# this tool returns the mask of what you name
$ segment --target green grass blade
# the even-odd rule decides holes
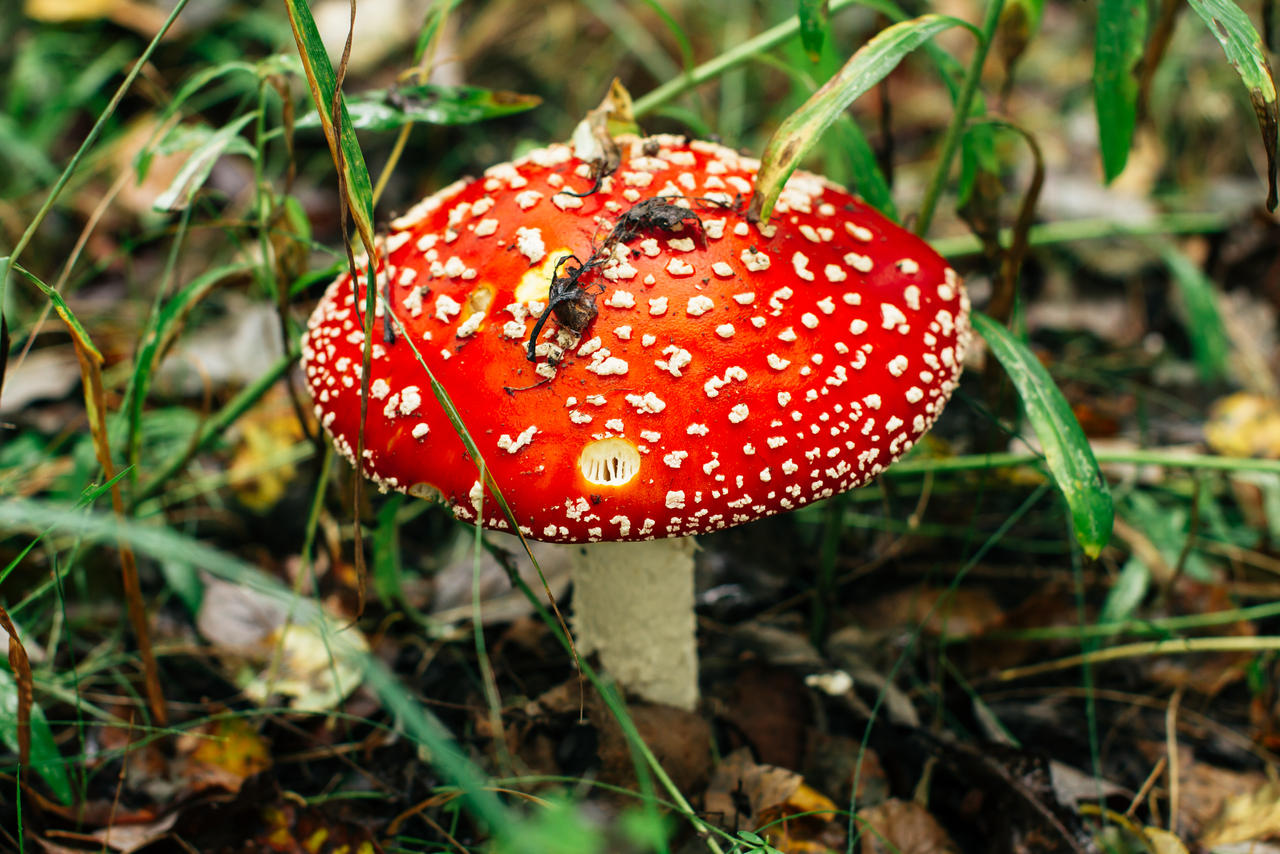
[[[1236,70],[1249,93],[1259,124],[1268,163],[1268,210],[1273,211],[1277,208],[1277,153],[1280,118],[1274,74],[1260,37],[1247,15],[1231,0],[1188,0],[1191,6],[1220,43],[1230,63]]]
[[[692,42],[677,20],[656,0],[645,0],[646,4],[661,18],[668,31],[676,41],[680,50],[684,71],[687,72],[693,68],[695,55]]]
[[[72,793],[65,762],[59,752],[50,727],[41,707],[32,703],[29,722],[30,736],[30,764],[46,783],[57,800],[64,805],[72,803]],[[7,667],[0,667],[0,741],[16,756],[19,751],[17,724],[18,718],[19,690],[16,680]]]
[[[238,134],[246,125],[256,117],[256,113],[249,113],[241,116],[215,131],[203,126],[189,139],[196,144],[190,156],[180,169],[170,184],[154,201],[152,207],[159,212],[176,212],[187,208],[208,179],[216,162],[225,154],[241,154],[252,158],[257,156],[256,150]]]
[[[1171,276],[1186,311],[1185,323],[1195,362],[1201,379],[1207,382],[1226,377],[1228,372],[1229,339],[1219,312],[1217,290],[1211,279],[1183,252],[1167,241],[1153,241]]]
[[[1038,438],[1051,475],[1062,493],[1070,510],[1076,538],[1087,555],[1096,558],[1109,539],[1114,517],[1112,497],[1086,437],[1068,404],[1044,367],[1032,352],[1004,327],[985,315],[975,312],[972,316],[972,323],[1006,371],[1018,392],[1028,419]]]
[[[874,86],[892,71],[905,56],[938,33],[954,26],[970,27],[961,20],[948,16],[930,14],[892,25],[879,33],[857,51],[841,69],[794,113],[783,122],[766,147],[751,204],[749,216],[767,221],[777,198],[789,176],[827,128],[854,100]]]
[[[306,0],[284,0],[304,71],[318,115],[335,163],[341,162],[348,191],[348,205],[365,248],[370,256],[374,257],[373,196],[372,182],[347,109],[340,99],[341,127],[335,135],[331,110],[336,87],[336,76]]]
[[[177,324],[214,286],[229,278],[248,273],[253,267],[253,262],[243,261],[216,268],[198,276],[176,294],[160,309],[143,340],[135,359],[133,375],[120,409],[126,413],[128,421],[128,459],[136,459],[139,444],[141,440],[141,423],[144,404],[150,389],[153,373],[158,363],[160,354],[166,352],[177,330]]]
[[[1129,154],[1137,116],[1138,81],[1133,69],[1142,58],[1148,18],[1145,0],[1100,0],[1096,33],[1093,85],[1100,146],[1105,178],[1109,182],[1123,171]]]
[[[0,257],[0,270],[7,266],[36,286],[51,302],[55,311],[67,326],[78,346],[82,346],[90,357],[92,357],[100,366],[104,359],[94,344],[89,334],[64,300],[60,293],[28,270],[13,262],[12,256]]]
[[[840,115],[834,123],[834,131],[838,137],[834,144],[847,161],[852,180],[851,187],[869,204],[895,222],[899,222],[900,218],[890,187],[873,149],[858,123],[847,112]],[[802,70],[767,55],[760,55],[759,61],[774,68],[787,75],[798,85],[803,86],[811,94],[817,90],[818,86],[811,76]]]
[[[448,86],[425,84],[390,89],[372,90],[348,97],[347,104],[352,125],[357,130],[387,131],[400,129],[405,124],[415,122],[439,125],[463,125],[522,112],[540,105],[541,99],[537,96],[466,86]],[[298,129],[321,127],[321,115],[313,111],[300,116],[295,125]]]
[[[828,29],[829,12],[827,0],[797,0],[797,14],[800,24],[800,36],[802,45],[811,61],[817,63]]]

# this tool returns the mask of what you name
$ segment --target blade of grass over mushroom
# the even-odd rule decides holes
[[[438,125],[463,125],[523,112],[538,106],[542,100],[537,96],[466,86],[444,86],[430,83],[389,89],[371,90],[346,97],[346,104],[353,129],[378,131],[397,130],[405,124],[414,122]],[[298,129],[321,127],[324,112],[313,110],[300,117],[295,124]]]
[[[1075,535],[1085,553],[1095,559],[1109,539],[1114,515],[1112,498],[1087,439],[1067,402],[1040,361],[1004,327],[983,314],[976,312],[972,315],[972,323],[1006,371],[1018,393],[1029,421],[1040,443],[1049,471],[1064,497],[1070,510]]]
[[[1150,243],[1160,255],[1171,275],[1186,312],[1185,323],[1197,369],[1202,380],[1207,382],[1227,377],[1229,341],[1218,307],[1218,296],[1213,282],[1187,255],[1169,241],[1153,239]]]
[[[341,127],[335,132],[330,106],[335,96],[336,78],[324,44],[305,0],[284,0],[304,71],[321,126],[336,164],[341,162],[348,191],[347,197],[348,205],[365,248],[370,257],[374,257],[373,198],[372,184],[345,102],[341,106]]]
[[[538,576],[561,630],[569,640],[569,648],[575,663],[581,666],[566,623],[550,590],[550,585],[515,516],[484,458],[447,391],[437,379],[426,362],[412,337],[395,316],[392,307],[384,305],[385,314],[396,324],[397,332],[409,346],[416,361],[426,375],[433,395],[476,466],[481,480],[499,507],[510,528],[519,539]]]
[[[1193,9],[1220,43],[1230,63],[1236,70],[1248,91],[1259,125],[1267,160],[1268,182],[1267,209],[1273,212],[1277,206],[1277,148],[1280,143],[1280,107],[1277,103],[1277,93],[1274,74],[1261,39],[1249,18],[1232,0],[1187,0]]]
[[[852,185],[866,202],[896,222],[900,220],[888,182],[877,160],[876,154],[856,121],[846,112],[839,115],[835,123],[835,133],[842,135],[838,142],[853,177]],[[818,88],[811,76],[802,70],[767,55],[761,55],[758,60],[788,75],[798,84],[806,87],[811,94]]]
[[[854,100],[869,90],[892,71],[905,56],[938,33],[955,26],[972,27],[959,19],[943,15],[930,14],[892,25],[879,33],[857,51],[841,69],[795,112],[784,121],[767,144],[749,209],[748,217],[767,222],[777,198],[788,178],[825,130]]]
[[[65,765],[42,709],[34,701],[34,679],[28,656],[17,629],[4,608],[0,606],[0,629],[8,636],[7,653],[10,670],[0,669],[0,740],[17,755],[22,766],[35,769],[49,786],[58,801],[65,805],[71,803],[72,793]]]
[[[1105,179],[1110,182],[1124,170],[1130,150],[1137,117],[1138,80],[1134,68],[1142,58],[1148,12],[1145,0],[1101,0],[1098,10],[1093,77],[1094,100]]]

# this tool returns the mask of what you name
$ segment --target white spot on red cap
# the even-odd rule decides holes
[[[546,256],[546,247],[542,237],[541,230],[537,228],[518,227],[516,237],[516,247],[529,261],[530,265],[537,264]]]
[[[700,316],[714,308],[714,302],[711,298],[704,295],[696,295],[689,299],[686,309],[686,313],[692,316]]]
[[[524,447],[530,444],[538,429],[534,424],[523,431],[513,440],[509,434],[502,434],[497,443],[498,448],[506,451],[511,454],[515,454]]]
[[[692,265],[678,258],[672,258],[665,267],[666,271],[672,276],[677,278],[692,275],[695,271]]]

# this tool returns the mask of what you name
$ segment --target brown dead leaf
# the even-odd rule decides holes
[[[1004,618],[1003,609],[984,588],[951,589],[919,586],[904,589],[875,599],[858,612],[859,624],[868,629],[887,629],[904,625],[924,625],[924,630],[930,634],[967,637],[979,635],[999,624]]]
[[[634,703],[627,707],[640,738],[651,750],[678,788],[687,791],[701,788],[710,771],[712,738],[710,726],[702,715],[669,706]],[[597,694],[588,694],[586,711],[598,734],[597,752],[602,766],[602,776],[609,781],[624,785],[634,785],[635,767],[631,749],[616,719]]]
[[[790,768],[799,767],[812,705],[804,681],[794,673],[778,668],[747,665],[737,676],[724,714],[752,747],[761,763]]]
[[[878,806],[859,812],[858,824],[862,832],[860,851],[864,854],[947,854],[958,854],[959,849],[942,827],[925,808],[913,802],[891,799]]]
[[[740,748],[727,755],[714,770],[705,798],[705,808],[713,820],[729,830],[754,829],[758,824],[758,817],[765,810],[786,802],[802,785],[803,777],[798,773],[779,767],[759,764],[754,761],[748,748]]]
[[[715,770],[705,797],[706,810],[712,819],[729,830],[753,830],[763,835],[771,845],[786,854],[814,854],[844,847],[845,835],[844,824],[831,800],[805,783],[802,776],[784,768],[756,763],[745,747],[728,755]]]

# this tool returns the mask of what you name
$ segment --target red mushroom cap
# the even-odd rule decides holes
[[[622,140],[622,165],[592,193],[591,166],[558,144],[488,170],[482,179],[454,183],[394,221],[381,246],[377,280],[404,331],[386,344],[380,301],[362,470],[383,488],[443,497],[460,520],[474,520],[481,495],[477,469],[437,402],[406,334],[448,392],[527,537],[556,541],[634,540],[702,533],[788,510],[863,484],[905,453],[935,420],[956,384],[969,334],[968,301],[957,275],[927,244],[818,176],[798,171],[789,180],[766,227],[749,223],[743,216],[759,163],[716,144],[663,136]],[[332,284],[312,317],[303,346],[303,365],[321,423],[350,460],[356,443],[363,336],[355,304],[364,305],[364,276],[355,291],[345,274]],[[550,316],[537,339],[538,363],[526,359],[529,336],[545,308],[553,275],[569,278],[577,268],[576,281],[598,312],[577,335]],[[484,525],[508,527],[494,501],[484,501]],[[662,222],[638,214],[653,209],[667,215]],[[631,228],[614,230],[629,210]]]

